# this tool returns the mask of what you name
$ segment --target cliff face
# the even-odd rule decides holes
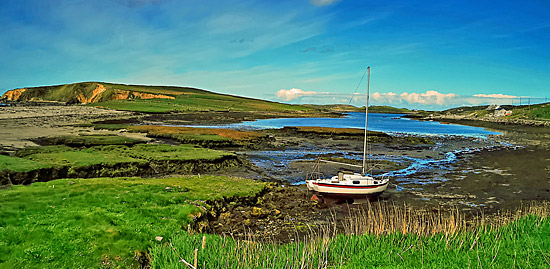
[[[19,100],[20,96],[27,90],[24,88],[20,88],[22,89],[16,89],[5,92],[2,96],[2,99],[5,99],[4,98],[10,101],[15,101]]]
[[[92,103],[97,102],[100,100],[101,94],[103,94],[106,90],[106,89],[102,84],[98,84],[96,88],[92,91],[92,95],[88,98],[81,92],[80,94],[79,92],[77,99],[78,99],[80,103]]]
[[[154,94],[138,92],[129,91],[121,90],[115,90],[115,91],[111,98],[113,100],[117,100],[138,99],[175,99],[175,97],[166,95],[158,94]]]
[[[126,90],[131,87],[124,85],[120,85],[123,89],[117,89],[117,84],[111,84],[107,86],[100,83],[88,82],[65,85],[51,86],[41,87],[15,89],[7,91],[2,95],[2,99],[6,99],[10,101],[56,101],[76,103],[95,103],[104,101],[115,100],[140,99],[175,99],[174,96],[163,94],[147,93],[147,86],[135,86],[138,91]]]

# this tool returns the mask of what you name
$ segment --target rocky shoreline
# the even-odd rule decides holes
[[[405,117],[420,120],[430,120],[444,122],[457,123],[461,123],[467,122],[476,125],[476,121],[477,122],[485,122],[493,124],[508,125],[530,126],[539,127],[550,127],[550,121],[527,119],[518,119],[498,117],[493,116],[491,117],[476,117],[457,115],[451,114],[447,115],[443,115],[421,116],[412,114]],[[484,124],[478,123],[477,125],[482,125]]]

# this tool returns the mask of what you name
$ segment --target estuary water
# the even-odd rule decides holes
[[[431,121],[422,121],[403,118],[404,114],[391,114],[369,113],[368,118],[368,131],[378,131],[393,134],[433,135],[440,136],[447,136],[449,135],[484,138],[488,135],[500,134],[483,128],[452,124],[443,124],[439,122]],[[365,113],[355,112],[351,113],[347,113],[345,117],[341,118],[290,118],[266,119],[219,126],[224,128],[247,129],[263,129],[282,128],[286,126],[312,126],[342,128],[356,128],[363,129],[365,124]]]
[[[403,165],[404,167],[384,174],[390,177],[397,190],[421,190],[423,185],[445,182],[456,169],[454,165],[458,157],[466,155],[486,149],[502,146],[487,138],[491,135],[501,134],[483,128],[452,124],[444,124],[433,121],[422,121],[404,118],[404,114],[391,114],[369,113],[368,124],[368,131],[378,131],[398,136],[403,135],[415,135],[428,137],[436,144],[430,145],[399,148],[385,146],[381,149],[368,153],[368,159],[381,162],[389,161]],[[287,180],[293,184],[302,184],[307,176],[307,172],[292,166],[295,161],[311,161],[324,154],[334,155],[352,159],[362,159],[362,141],[357,142],[361,145],[354,148],[344,143],[340,144],[326,145],[319,141],[311,141],[299,144],[289,145],[281,150],[263,150],[243,152],[253,164],[261,168],[268,175],[274,178]],[[363,129],[365,124],[365,113],[347,113],[345,117],[339,118],[291,118],[265,119],[232,124],[212,126],[192,126],[197,127],[243,129],[271,129],[282,128],[286,126],[310,126]]]

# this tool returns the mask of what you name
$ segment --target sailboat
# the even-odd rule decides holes
[[[334,196],[346,199],[365,198],[378,195],[385,191],[389,183],[389,179],[388,177],[376,179],[366,174],[367,131],[368,119],[370,72],[370,66],[366,68],[368,73],[367,80],[367,99],[365,111],[365,129],[363,153],[363,161],[361,166],[327,161],[326,162],[352,166],[361,167],[362,171],[361,173],[346,172],[338,172],[338,174],[329,178],[322,178],[306,180],[306,184],[308,189],[316,192],[321,195],[330,196]]]

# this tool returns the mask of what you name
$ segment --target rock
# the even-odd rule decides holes
[[[224,212],[226,213],[221,213],[219,217],[219,221],[225,221],[230,219],[231,213],[229,212]]]
[[[265,209],[258,207],[253,207],[252,210],[251,215],[257,217],[265,217],[269,212],[268,213]]]

